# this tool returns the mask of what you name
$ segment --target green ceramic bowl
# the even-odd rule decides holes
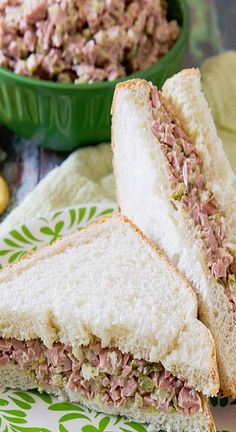
[[[69,151],[83,144],[94,143],[110,140],[110,128],[111,122],[110,111],[114,89],[116,84],[124,79],[111,82],[102,82],[91,84],[65,84],[48,81],[31,79],[23,76],[17,75],[10,71],[0,68],[0,122],[19,135],[31,140],[35,143],[54,150]],[[129,75],[125,79],[140,77],[150,80],[160,87],[166,79],[181,69],[182,62],[188,38],[189,28],[189,19],[188,10],[185,0],[169,0],[169,18],[176,19],[181,27],[181,33],[176,43],[167,55],[155,65],[140,72]]]

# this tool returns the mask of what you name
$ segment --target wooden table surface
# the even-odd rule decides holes
[[[210,56],[226,50],[236,48],[236,0],[187,0],[190,6],[192,23],[191,28],[191,36],[188,50],[185,58],[184,67],[200,66],[204,59]],[[33,189],[38,182],[54,167],[62,162],[67,155],[45,150],[34,146],[28,141],[15,137],[11,132],[0,126],[0,170],[10,186],[11,200],[7,212],[9,212],[16,204],[20,203],[26,194]]]

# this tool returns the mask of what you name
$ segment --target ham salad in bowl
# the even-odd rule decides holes
[[[0,65],[10,69],[19,74],[64,82],[91,82],[117,79],[150,66],[169,51],[179,36],[179,27],[176,20],[167,21],[167,6],[165,2],[149,0],[3,0],[0,4],[1,12],[0,25]]]
[[[58,150],[70,150],[82,144],[110,139],[110,110],[113,93],[117,81],[137,77],[144,77],[160,87],[165,79],[180,69],[187,41],[188,31],[188,11],[184,0],[175,0],[169,1],[163,0],[0,0],[0,121],[18,134],[35,141],[46,147]]]

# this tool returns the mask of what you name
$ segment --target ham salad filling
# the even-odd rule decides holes
[[[167,21],[167,1],[149,0],[0,0],[0,66],[8,68],[19,74],[62,82],[72,82],[79,83],[109,80],[110,81],[150,66],[169,51],[179,36],[179,26],[175,20]]]
[[[90,400],[99,395],[105,404],[112,404],[116,406],[127,406],[132,403],[139,408],[148,409],[154,409],[165,412],[178,411],[187,415],[199,412],[202,408],[202,402],[199,394],[184,381],[173,376],[169,371],[165,370],[161,363],[152,363],[134,358],[131,353],[125,354],[115,348],[102,348],[101,343],[95,337],[89,346],[80,346],[78,358],[73,355],[71,347],[57,342],[49,349],[38,339],[27,341],[0,338],[0,368],[12,363],[20,370],[32,374],[42,389],[55,391],[66,386],[72,391],[78,392],[85,398]]]
[[[196,228],[196,238],[201,239],[207,265],[216,281],[223,285],[227,296],[231,305],[234,319],[236,320],[236,261],[232,249],[230,249],[227,235],[225,218],[217,200],[211,190],[207,187],[207,183],[202,171],[202,166],[201,159],[195,147],[191,142],[169,109],[165,107],[161,99],[161,95],[155,87],[152,87],[150,97],[153,116],[152,132],[158,139],[167,163],[168,174],[171,181],[173,192],[171,201],[175,209],[179,202],[185,214],[193,221]]]

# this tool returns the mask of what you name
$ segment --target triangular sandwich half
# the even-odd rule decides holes
[[[200,305],[200,317],[210,330],[215,340],[221,388],[225,395],[236,397],[236,195],[234,187],[235,177],[224,152],[207,103],[201,90],[200,75],[198,70],[184,70],[168,80],[160,93],[155,86],[143,80],[135,80],[118,85],[115,94],[113,106],[113,139],[114,161],[118,201],[121,211],[136,223],[145,234],[161,246],[193,285],[199,297]]]
[[[161,251],[152,244],[124,217],[106,218],[93,224],[79,233],[63,239],[50,246],[42,249],[11,267],[2,271],[0,275],[0,386],[25,389],[37,388],[63,397],[75,402],[81,402],[91,408],[110,414],[125,415],[138,421],[150,423],[159,428],[169,431],[188,432],[211,431],[215,430],[207,402],[207,396],[215,395],[219,388],[214,345],[211,334],[197,318],[197,300],[192,288]]]

